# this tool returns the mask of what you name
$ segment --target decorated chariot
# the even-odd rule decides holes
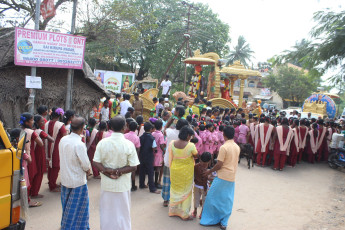
[[[251,112],[260,115],[261,113],[260,103],[252,103],[251,107],[247,108],[247,105],[243,98],[244,94],[244,81],[250,76],[261,76],[260,72],[248,69],[245,68],[239,61],[235,61],[234,64],[227,66],[223,66],[220,58],[218,54],[211,52],[212,53],[201,54],[199,49],[193,53],[195,55],[184,60],[186,64],[194,65],[194,75],[192,76],[188,91],[184,98],[193,103],[194,98],[203,98],[206,90],[207,94],[207,100],[212,102],[212,106],[218,106],[222,108],[242,108],[247,113]],[[233,101],[235,80],[240,80],[240,88],[238,104]],[[208,77],[208,81],[202,74],[202,66],[206,66],[213,66],[213,71],[211,71]],[[181,92],[178,92],[179,96],[181,96]]]

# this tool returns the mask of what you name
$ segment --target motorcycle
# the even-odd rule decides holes
[[[331,150],[329,155],[328,160],[329,167],[333,169],[337,169],[339,167],[344,167],[345,169],[345,150],[344,146],[345,142],[344,134],[334,133],[332,136],[332,140],[330,146]]]
[[[328,163],[330,168],[335,169],[337,169],[339,167],[344,167],[345,169],[345,149],[343,148],[339,148],[337,149],[333,149],[333,151],[331,151],[331,153],[328,158]]]

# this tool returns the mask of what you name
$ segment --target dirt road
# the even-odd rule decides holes
[[[312,165],[305,163],[299,165],[295,168],[286,168],[284,172],[274,171],[269,168],[261,168],[247,169],[244,161],[240,164],[236,180],[235,201],[228,229],[239,230],[300,230],[332,230],[345,229],[345,172],[331,169],[324,163]],[[199,225],[199,220],[185,222],[177,218],[168,217],[168,209],[163,207],[161,196],[149,193],[148,190],[140,190],[132,194],[132,230],[149,230],[161,229],[170,230],[181,229],[185,230],[194,229],[218,229],[215,227],[206,228]],[[42,230],[59,229],[61,214],[60,194],[48,193],[46,178],[40,192],[46,196],[40,200],[44,203],[42,207],[29,209],[30,219],[27,223],[27,229]],[[88,183],[90,200],[90,229],[99,229],[99,208],[100,180],[91,179]]]

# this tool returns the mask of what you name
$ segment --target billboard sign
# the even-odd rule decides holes
[[[25,29],[17,27],[15,31],[15,47],[14,51],[15,59],[15,65],[56,68],[79,69],[83,68],[84,53],[86,37],[84,37],[45,31]]]
[[[118,93],[125,92],[126,89],[130,88],[135,78],[135,74],[133,73],[120,72],[101,70],[95,70],[94,73],[96,77],[97,80],[104,84],[105,88],[110,91],[114,93]]]

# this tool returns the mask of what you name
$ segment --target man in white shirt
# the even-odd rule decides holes
[[[167,146],[166,149],[164,156],[163,178],[162,192],[161,194],[164,201],[163,204],[164,207],[167,207],[169,203],[170,197],[170,178],[169,157],[169,147],[171,142],[175,140],[178,140],[178,135],[181,128],[185,126],[188,126],[188,121],[184,119],[179,119],[176,125],[176,129],[168,128],[163,130],[166,137]]]
[[[71,126],[72,133],[69,135],[62,138],[59,144],[60,172],[61,184],[61,194],[62,212],[61,229],[89,229],[89,200],[87,182],[87,175],[89,175],[91,171],[90,163],[88,158],[86,146],[82,141],[81,135],[84,130],[85,120],[80,117],[72,119]]]
[[[124,137],[125,119],[121,116],[117,116],[110,120],[110,127],[114,132],[111,136],[100,141],[97,146],[93,161],[95,165],[101,173],[101,186],[100,209],[100,226],[102,230],[114,229],[125,230],[131,230],[130,205],[131,173],[136,171],[137,167],[140,163],[138,158],[136,149],[133,143]]]
[[[166,75],[166,79],[165,80],[161,82],[160,88],[164,88],[162,90],[162,96],[163,98],[168,97],[169,97],[170,93],[170,91],[172,84],[170,80],[169,79],[169,75]]]
[[[123,96],[125,97],[124,98],[125,100],[120,103],[120,115],[125,116],[126,112],[127,114],[128,108],[132,106],[130,102],[129,103],[130,97],[130,96],[131,95],[127,94]]]
[[[102,121],[107,121],[105,122],[109,121],[109,101],[105,100],[103,104],[103,106],[100,113],[99,120]]]

